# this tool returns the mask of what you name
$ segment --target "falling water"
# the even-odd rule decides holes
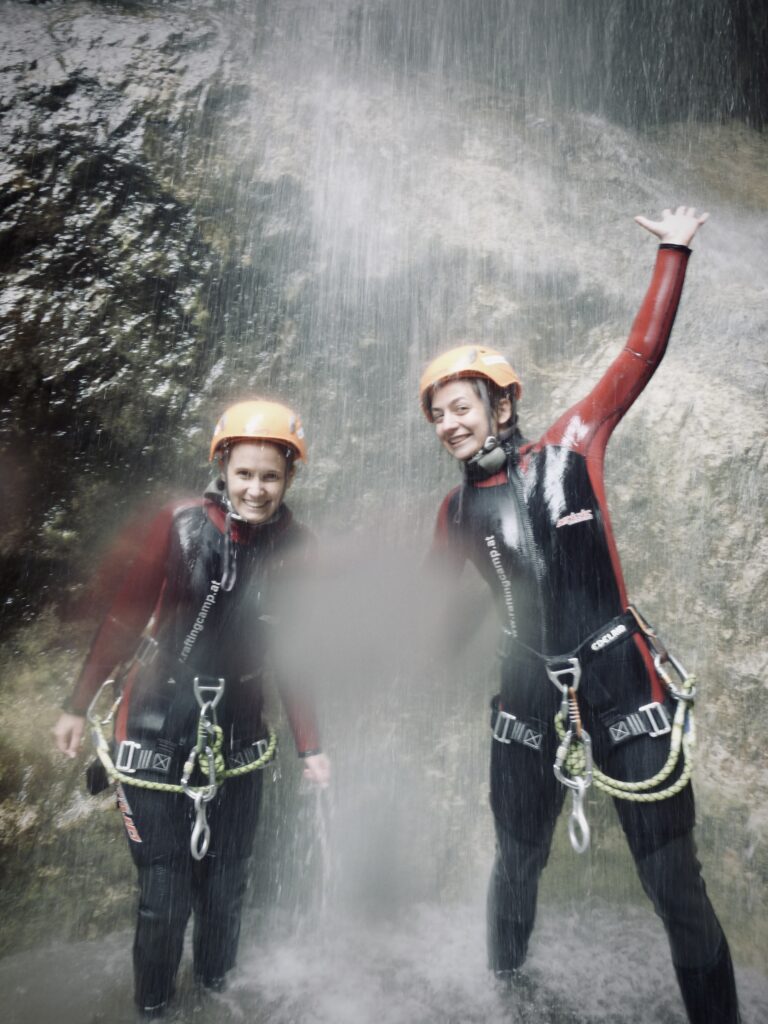
[[[456,468],[442,457],[414,399],[419,370],[434,353],[466,337],[505,349],[524,380],[523,430],[533,437],[594,381],[623,341],[649,276],[654,247],[631,219],[683,201],[713,213],[698,239],[668,356],[610,445],[606,481],[630,593],[699,678],[698,839],[707,885],[732,943],[746,1022],[768,1020],[765,765],[756,717],[767,659],[760,612],[768,593],[765,541],[765,272],[768,244],[763,15],[754,3],[624,4],[518,0],[382,0],[53,3],[5,2],[2,77],[3,409],[4,580],[2,815],[4,1005],[15,1022],[130,1020],[131,868],[110,799],[83,795],[80,767],[62,766],[49,750],[48,730],[88,644],[77,598],[105,540],[138,503],[206,479],[201,457],[215,413],[231,399],[256,392],[281,395],[301,408],[310,436],[310,463],[290,494],[292,507],[320,536],[324,560],[296,607],[305,665],[317,689],[335,785],[321,796],[302,791],[288,736],[262,819],[239,967],[227,992],[200,1002],[184,960],[176,1019],[342,1022],[683,1021],[663,931],[643,897],[610,806],[591,796],[592,850],[577,859],[561,829],[545,877],[528,967],[532,990],[511,1002],[489,984],[484,965],[484,891],[492,854],[485,706],[496,685],[492,616],[457,662],[445,666],[434,643],[437,602],[419,570],[439,501],[456,480]],[[463,581],[468,611],[485,597],[477,580]]]

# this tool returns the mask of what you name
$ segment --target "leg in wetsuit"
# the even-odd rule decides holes
[[[219,987],[226,972],[234,966],[239,938],[242,903],[246,885],[246,873],[259,812],[263,776],[257,771],[228,782],[208,806],[208,820],[211,827],[211,846],[203,861],[197,862],[191,856],[189,845],[192,825],[191,800],[184,795],[124,787],[139,843],[129,834],[130,852],[138,870],[139,902],[133,953],[136,1004],[142,1008],[160,1007],[171,997],[182,953],[184,934],[191,910],[196,914],[193,941],[195,977],[209,986]]]
[[[675,970],[691,1024],[738,1024],[739,1018],[733,970],[727,941],[709,900],[701,874],[692,833],[695,817],[692,788],[689,783],[679,794],[661,801],[646,803],[614,800],[642,884],[667,932]],[[524,963],[535,918],[538,882],[548,858],[556,822],[566,793],[551,771],[558,742],[551,724],[545,725],[541,752],[516,743],[504,744],[493,741],[491,759],[491,802],[495,822],[497,850],[488,892],[488,966],[497,973],[513,972]],[[670,751],[667,739],[641,736],[619,746],[603,757],[608,742],[604,728],[590,721],[596,752],[610,775],[629,781],[649,778],[659,771]],[[544,698],[524,721],[540,728],[548,700]]]

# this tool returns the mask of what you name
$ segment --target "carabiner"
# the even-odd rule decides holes
[[[691,686],[688,690],[681,689],[674,684],[669,674],[664,667],[665,662],[671,664],[684,686],[690,678],[689,674],[678,660],[672,655],[667,653],[665,658],[658,654],[654,655],[654,668],[675,700],[684,702],[691,705],[695,702],[696,692],[695,686]]]
[[[577,789],[582,786],[586,789],[591,785],[593,777],[593,763],[591,737],[587,731],[583,728],[579,740],[584,748],[584,755],[585,769],[584,776],[577,776],[571,777],[561,772],[574,738],[574,731],[570,728],[563,738],[557,751],[553,769],[556,778],[565,786],[572,789]]]
[[[584,810],[584,799],[588,783],[582,777],[575,777],[571,786],[573,799],[571,812],[568,822],[568,829],[569,837],[573,850],[580,854],[586,852],[590,844],[590,828]]]
[[[204,858],[209,848],[210,842],[211,830],[206,817],[205,795],[202,790],[195,794],[194,799],[196,818],[190,841],[190,851],[193,858],[198,861]]]

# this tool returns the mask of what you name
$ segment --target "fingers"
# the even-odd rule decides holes
[[[66,756],[73,759],[77,756],[84,731],[85,721],[78,716],[63,714],[52,730],[57,749]]]
[[[662,212],[661,218],[658,222],[642,216],[635,216],[635,221],[642,227],[659,238],[662,243],[689,245],[699,227],[709,219],[709,212],[697,213],[696,207],[680,205],[673,212],[671,208],[665,208]]]

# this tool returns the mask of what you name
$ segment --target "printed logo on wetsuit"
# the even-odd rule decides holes
[[[627,633],[627,627],[622,624],[618,624],[609,631],[604,634],[594,641],[590,646],[591,650],[595,651],[599,651],[613,642],[621,636]]]
[[[116,788],[117,801],[118,807],[122,815],[125,827],[129,837],[134,843],[143,843],[133,818],[133,813],[126,796],[122,785],[120,782]]]
[[[589,521],[595,519],[592,510],[587,509],[583,509],[578,512],[571,513],[560,518],[556,523],[556,528],[573,525],[583,522]]]

